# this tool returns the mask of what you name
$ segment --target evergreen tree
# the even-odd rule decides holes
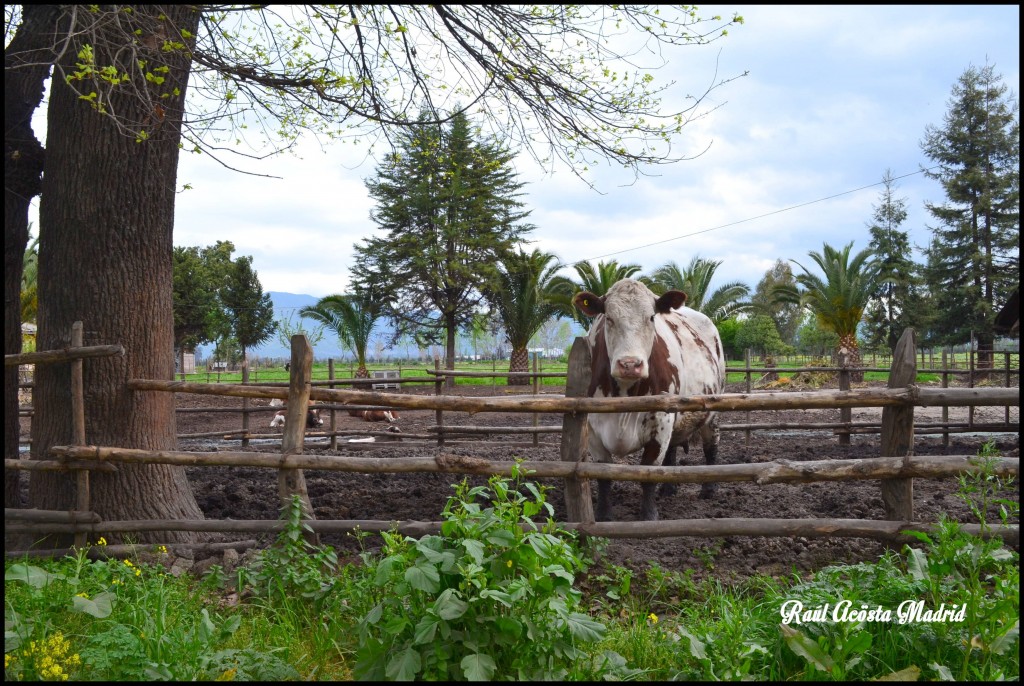
[[[765,314],[756,314],[740,322],[735,338],[735,346],[741,350],[752,349],[755,353],[759,353],[766,357],[770,357],[776,354],[783,353],[787,347],[781,339],[773,319]]]
[[[870,347],[884,346],[892,352],[906,327],[913,327],[919,331],[923,328],[922,300],[916,266],[912,258],[908,232],[898,230],[907,217],[906,199],[896,197],[894,180],[890,170],[885,171],[879,205],[874,207],[873,222],[868,224],[871,236],[869,247],[875,254],[879,265],[879,279],[865,313],[865,339]]]
[[[230,270],[221,294],[221,298],[230,323],[232,335],[237,341],[242,351],[243,365],[247,364],[247,350],[260,344],[270,338],[276,327],[274,319],[273,306],[270,296],[264,293],[257,275],[252,268],[252,259],[249,255],[237,258]]]
[[[774,320],[778,334],[783,342],[793,345],[802,315],[802,310],[798,304],[776,301],[773,296],[774,289],[779,286],[795,287],[796,283],[790,266],[781,259],[777,259],[773,266],[767,271],[757,285],[754,294],[751,298],[750,307],[753,313],[767,315]]]
[[[426,123],[414,130],[400,134],[397,153],[365,184],[377,204],[370,216],[385,235],[372,237],[356,247],[354,282],[360,288],[380,293],[391,319],[397,323],[397,333],[415,333],[421,342],[446,341],[446,369],[454,368],[456,331],[470,324],[474,313],[482,303],[484,288],[496,278],[498,264],[533,226],[522,222],[529,215],[520,199],[523,183],[518,181],[511,163],[515,155],[495,141],[474,137],[467,116],[454,114],[447,129]]]
[[[928,125],[921,146],[925,154],[936,163],[938,171],[925,173],[940,181],[947,197],[943,204],[924,204],[939,225],[930,228],[934,237],[927,249],[926,281],[934,298],[937,317],[934,330],[944,343],[968,342],[972,331],[978,340],[979,367],[991,367],[995,315],[1019,283],[1019,105],[990,64],[982,68],[968,67],[954,85],[942,127]]]

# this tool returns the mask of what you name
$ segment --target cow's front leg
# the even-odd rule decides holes
[[[598,502],[595,517],[596,521],[602,522],[605,521],[612,521],[611,514],[611,492],[612,482],[606,479],[598,480]]]
[[[655,521],[659,518],[656,500],[657,483],[643,482],[642,487],[641,518],[646,521]],[[662,463],[667,449],[667,435],[663,444],[657,437],[649,441],[644,447],[641,463],[643,465],[658,465]]]
[[[700,429],[702,441],[702,446],[706,464],[710,466],[716,464],[717,460],[717,451],[720,439],[720,431],[716,415]],[[707,482],[702,485],[699,497],[703,499],[708,499],[714,496],[718,487],[718,483]]]
[[[612,508],[611,499],[611,493],[612,481],[605,479],[597,480],[598,488],[598,500],[595,515],[596,521],[612,521],[611,512]],[[588,444],[591,460],[594,462],[611,463],[611,454],[605,449],[601,441],[595,437],[595,432],[591,430]]]

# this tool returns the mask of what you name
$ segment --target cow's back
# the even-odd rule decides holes
[[[674,352],[678,350],[678,357],[672,360],[679,370],[677,394],[683,396],[720,394],[724,389],[726,365],[720,336],[713,322],[703,313],[685,307],[659,318],[658,334],[663,337],[671,337],[672,343],[667,347]],[[674,438],[685,441],[695,431],[715,417],[714,412],[679,412],[673,430]]]

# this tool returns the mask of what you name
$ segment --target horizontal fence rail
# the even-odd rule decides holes
[[[678,396],[670,395],[616,398],[576,398],[415,396],[368,391],[349,391],[338,389],[311,389],[310,399],[325,401],[369,403],[398,408],[477,412],[487,411],[504,412],[598,413],[760,410],[783,409],[833,409],[839,407],[933,406],[992,406],[1019,405],[1019,390],[1011,388],[972,388],[936,389],[911,386],[897,389],[858,389],[846,391],[773,392],[753,394],[738,393],[703,396]],[[256,398],[287,398],[287,390],[235,384],[208,385],[185,382],[132,378],[127,385],[133,390],[176,392]]]
[[[69,348],[62,350],[53,350],[4,355],[5,366],[12,366],[24,364],[49,363],[119,355],[123,356],[125,352],[123,346],[117,345],[86,346]]]

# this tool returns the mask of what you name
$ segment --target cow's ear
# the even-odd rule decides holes
[[[584,291],[577,294],[573,300],[574,305],[584,314],[590,317],[595,317],[599,314],[604,313],[604,299],[586,291]]]
[[[679,308],[683,306],[687,299],[687,295],[681,291],[675,290],[669,290],[656,299],[655,308],[656,312],[663,314],[668,313],[670,310]]]

